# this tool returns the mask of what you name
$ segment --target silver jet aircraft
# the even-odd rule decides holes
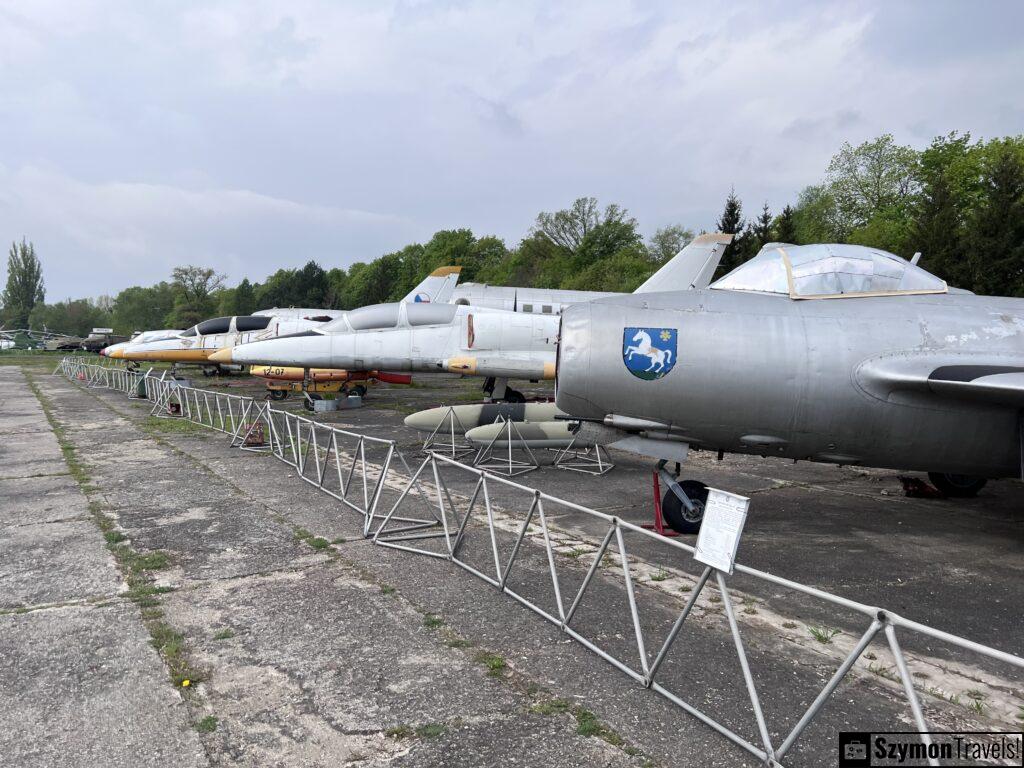
[[[339,368],[355,370],[446,372],[486,377],[485,391],[496,399],[523,401],[523,394],[507,387],[507,379],[541,380],[554,378],[558,319],[557,314],[519,312],[460,303],[447,305],[402,302],[367,306],[346,313],[334,321],[310,331],[236,346],[213,354],[209,361],[221,364],[276,365],[306,368]],[[716,234],[699,236],[637,289],[638,293],[707,284],[732,236]],[[558,300],[569,300],[574,292],[559,292]],[[578,299],[585,302],[593,295],[582,291]]]
[[[946,282],[892,253],[854,245],[772,245],[704,290],[616,297],[568,307],[562,315],[556,401],[560,409],[581,420],[583,434],[605,444],[628,440],[636,451],[665,461],[683,461],[688,448],[927,472],[934,485],[951,497],[975,495],[988,478],[1022,476],[1024,385],[1024,299],[979,296],[946,286]],[[664,500],[665,516],[678,531],[693,532],[699,526],[707,491],[696,480],[671,486]]]

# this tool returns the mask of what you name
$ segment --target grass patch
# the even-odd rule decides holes
[[[439,737],[447,731],[447,726],[440,723],[429,723],[415,729],[415,735],[420,738],[426,739]]]
[[[427,613],[423,619],[423,625],[429,629],[437,629],[444,625],[443,619],[436,615]]]
[[[569,702],[565,700],[556,698],[536,703],[530,709],[531,712],[544,715],[551,715],[568,712],[571,706]]]
[[[475,661],[484,665],[488,670],[487,674],[492,677],[502,677],[508,665],[502,656],[485,651],[481,651],[474,658]]]
[[[471,641],[452,636],[454,637],[449,637],[444,640],[444,644],[448,647],[453,648],[468,648],[473,645]]]
[[[343,537],[339,537],[332,539],[330,543],[336,545],[342,544],[346,543],[346,539]]]
[[[112,530],[108,530],[104,532],[104,538],[108,544],[116,544],[125,541],[128,537],[120,531]]]
[[[411,738],[415,734],[415,730],[410,726],[406,724],[401,724],[385,730],[385,735],[392,738],[401,739]]]
[[[210,715],[204,717],[196,723],[196,730],[201,733],[213,733],[217,728],[218,722],[217,717]]]
[[[315,536],[307,540],[307,542],[313,549],[320,550],[326,549],[330,546],[330,542],[326,538]]]
[[[396,593],[396,588],[392,586],[388,585],[382,585],[380,588],[382,594],[386,595],[390,595]]]
[[[601,723],[593,712],[581,707],[574,712],[577,722],[577,734],[586,737],[597,737],[614,746],[620,746],[624,745],[624,739],[614,731],[606,727]]]
[[[175,434],[192,434],[205,431],[207,427],[204,427],[183,417],[169,418],[162,418],[154,416],[149,416],[142,424],[142,428],[146,431],[152,433]]]
[[[794,629],[798,626],[795,622],[787,621],[782,624],[783,628],[790,629]]]
[[[661,582],[667,580],[670,576],[669,572],[664,570],[660,570],[649,578],[653,582]]]
[[[236,633],[230,628],[226,628],[216,632],[213,636],[213,640],[225,640],[234,637]]]
[[[811,635],[819,642],[823,644],[830,644],[837,635],[841,634],[841,630],[833,628],[826,627],[808,626],[807,628]]]

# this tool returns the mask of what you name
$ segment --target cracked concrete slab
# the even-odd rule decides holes
[[[57,603],[71,600],[115,595],[121,587],[121,580],[110,556],[103,547],[103,539],[92,521],[62,521],[46,523],[3,527],[0,531],[0,608],[14,608],[40,603]]]
[[[20,525],[81,518],[88,513],[79,487],[71,477],[64,464],[64,474],[38,477],[3,478],[0,482],[0,529],[10,525]]]
[[[53,766],[125,768],[208,765],[196,732],[186,725],[181,697],[165,682],[166,675],[132,604],[120,601],[101,606],[72,606],[43,609],[19,615],[0,616],[0,750],[5,764],[22,768],[49,768]]]

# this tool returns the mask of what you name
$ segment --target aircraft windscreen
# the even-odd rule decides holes
[[[247,331],[262,330],[268,327],[272,318],[268,316],[237,316],[235,319],[235,325],[236,331],[243,332]]]
[[[712,289],[761,292],[786,295],[794,299],[813,299],[931,293],[946,293],[948,289],[944,281],[894,254],[877,249],[853,245],[818,244],[805,246],[767,246],[756,256],[711,285]]]
[[[196,326],[197,330],[200,335],[210,334],[225,333],[230,329],[231,317],[221,317],[203,321]]]
[[[456,305],[445,303],[434,304],[430,303],[408,303],[406,307],[407,311],[407,318],[410,326],[440,325],[450,323],[457,311]]]
[[[347,313],[348,322],[353,330],[364,330],[390,328],[394,327],[398,324],[399,308],[398,303],[372,305],[353,310]]]

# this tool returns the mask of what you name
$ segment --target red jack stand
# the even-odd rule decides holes
[[[646,529],[655,531],[659,535],[667,537],[679,537],[679,533],[667,527],[666,527],[662,513],[662,506],[659,476],[656,470],[652,472],[655,516],[653,524],[643,524],[640,526]]]

